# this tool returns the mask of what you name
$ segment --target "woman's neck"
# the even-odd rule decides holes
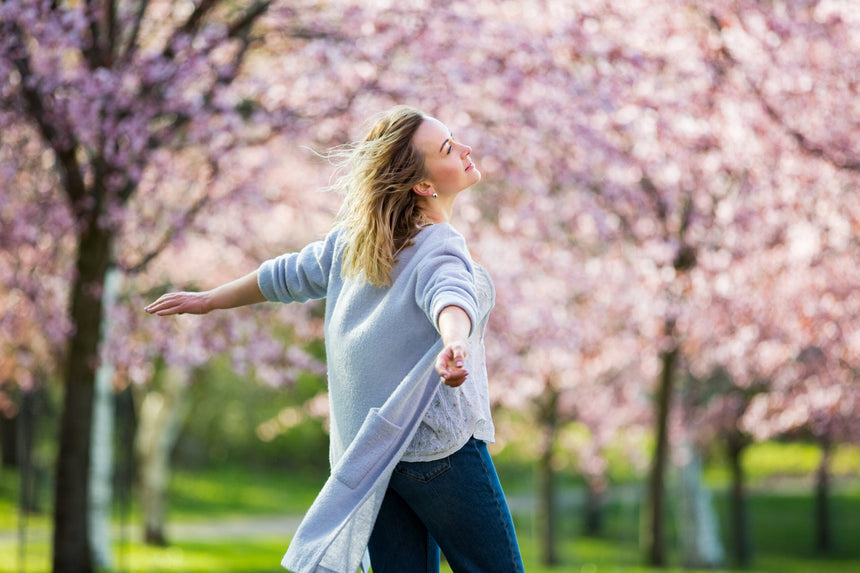
[[[422,209],[425,221],[434,224],[450,222],[453,210],[453,201],[443,202],[442,198],[436,199],[431,198],[425,201]]]

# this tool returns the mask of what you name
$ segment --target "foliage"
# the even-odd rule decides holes
[[[753,443],[745,449],[742,461],[745,475],[754,487],[784,478],[788,481],[797,483],[799,487],[807,487],[821,459],[821,448],[815,444],[799,441],[782,443],[776,442]],[[860,449],[852,445],[843,445],[835,448],[830,467],[831,474],[837,483],[860,474]],[[709,484],[716,488],[728,483],[727,470],[723,451],[715,449],[708,464],[706,478]]]
[[[104,158],[110,189],[128,197],[123,211],[107,203],[104,222],[118,232],[117,263],[133,275],[109,347],[126,381],[146,382],[154,354],[193,364],[228,347],[238,364],[256,363],[264,380],[289,384],[277,351],[265,342],[272,321],[263,312],[168,323],[142,320],[140,304],[166,285],[208,287],[282,249],[296,246],[325,229],[334,200],[304,191],[326,180],[299,145],[341,143],[358,134],[370,112],[406,100],[445,120],[464,142],[472,143],[486,182],[462,205],[459,223],[497,282],[499,301],[489,345],[497,384],[493,399],[522,409],[543,390],[549,371],[557,373],[567,414],[590,425],[595,441],[580,455],[583,471],[600,471],[599,448],[618,427],[644,423],[667,318],[674,324],[687,367],[702,377],[716,367],[726,368],[740,388],[772,378],[774,392],[760,394],[742,424],[762,438],[803,425],[839,419],[840,436],[850,435],[855,340],[850,334],[855,305],[851,231],[857,221],[854,114],[829,131],[825,119],[853,106],[852,84],[837,81],[854,73],[855,41],[856,18],[844,2],[539,2],[527,5],[487,0],[468,11],[446,3],[361,4],[342,0],[323,4],[255,4],[262,14],[254,29],[229,28],[229,13],[206,2],[198,14],[155,2],[120,67],[94,63],[60,21],[39,21],[49,3],[18,12],[15,1],[3,4],[9,28],[51,48],[27,64],[8,51],[5,124],[4,188],[20,192],[5,196],[3,241],[23,258],[4,261],[4,289],[21,309],[10,354],[23,366],[61,344],[70,331],[65,309],[74,243],[73,209],[55,192],[70,164],[66,145],[79,141],[83,157]],[[31,96],[53,102],[52,128],[24,121]],[[792,360],[808,347],[822,348],[829,360],[799,369]],[[88,16],[73,2],[64,12],[70,30],[85,29]],[[716,420],[729,406],[714,398],[705,419]],[[35,281],[27,269],[36,266],[51,279]],[[38,232],[50,220],[54,242]],[[135,22],[123,6],[117,23]],[[94,162],[81,167],[84,174],[100,174]],[[284,310],[277,321],[303,319]],[[27,385],[27,367],[12,378]],[[592,415],[611,406],[615,417]],[[34,74],[32,93],[23,71]]]
[[[242,463],[252,466],[278,467],[288,471],[304,473],[326,473],[329,466],[327,451],[328,437],[323,425],[323,420],[308,413],[304,404],[325,392],[325,381],[319,375],[307,373],[298,376],[294,385],[287,388],[254,383],[253,371],[244,376],[232,371],[228,360],[220,358],[197,372],[197,380],[189,390],[190,410],[173,456],[177,468],[204,467]]]
[[[394,103],[411,103],[444,120],[460,140],[471,145],[485,181],[461,203],[456,222],[496,282],[497,304],[487,341],[494,402],[531,414],[546,391],[558,392],[563,417],[586,428],[589,438],[564,441],[581,473],[596,480],[605,477],[609,445],[649,423],[661,353],[678,349],[681,369],[691,374],[669,425],[673,438],[707,443],[734,432],[758,441],[802,431],[825,443],[859,440],[860,302],[857,231],[860,226],[860,116],[857,93],[860,21],[851,0],[558,1],[401,2],[250,2],[167,2],[6,0],[0,10],[0,414],[16,415],[10,386],[27,390],[59,377],[70,387],[62,441],[88,435],[90,378],[99,358],[115,362],[118,386],[148,383],[156,358],[199,368],[216,355],[228,355],[236,371],[272,386],[292,385],[307,370],[319,372],[318,356],[276,342],[279,324],[295,324],[297,341],[319,336],[319,313],[299,307],[262,307],[200,318],[154,321],[140,311],[153,294],[169,288],[207,288],[253,268],[261,260],[317,237],[327,228],[337,198],[306,191],[325,185],[327,171],[301,146],[327,146],[358,137],[369,114]],[[126,273],[123,298],[109,313],[115,326],[99,346],[102,278],[114,263]],[[63,500],[82,504],[86,494],[74,491]]]
[[[810,496],[766,488],[754,490],[750,495],[753,533],[758,550],[756,561],[746,571],[758,572],[843,571],[860,565],[860,559],[853,541],[859,533],[853,517],[860,508],[860,490],[855,488],[837,496],[840,556],[822,559],[813,554],[809,531]],[[240,467],[206,472],[176,472],[172,488],[176,500],[174,526],[219,522],[228,524],[237,519],[299,513],[309,505],[320,482],[310,479],[268,472],[252,471]],[[140,545],[133,531],[116,541],[117,570],[146,572],[159,571],[234,571],[246,573],[279,571],[277,563],[286,547],[287,538],[270,534],[231,537],[229,544],[220,538],[196,539],[178,537],[172,548],[153,548]],[[538,565],[538,543],[534,537],[532,517],[528,510],[515,511],[515,521],[528,571],[547,572],[615,571],[619,573],[654,573],[658,571],[681,571],[674,567],[658,570],[638,566],[640,552],[637,541],[636,506],[628,501],[610,501],[607,508],[608,530],[604,538],[585,538],[581,536],[580,513],[572,506],[564,512],[562,551],[563,562],[559,568],[547,569]],[[39,573],[48,570],[47,522],[31,518],[28,538],[27,573]],[[0,526],[0,572],[16,573],[15,523]],[[506,472],[501,475],[507,492],[515,499],[530,491],[508,481]],[[9,490],[3,486],[0,498],[0,510],[6,510],[4,505]],[[0,484],[8,483],[8,472],[2,472]],[[724,498],[717,496],[718,508],[722,513]],[[752,466],[751,473],[759,472]]]

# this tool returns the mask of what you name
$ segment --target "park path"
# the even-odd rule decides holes
[[[172,541],[185,540],[218,539],[233,539],[257,537],[273,537],[282,536],[286,539],[294,534],[302,518],[299,514],[294,516],[246,517],[226,518],[204,522],[177,522],[167,524],[167,538]],[[50,540],[51,532],[45,524],[35,525],[26,527],[26,542],[42,542]],[[113,539],[133,539],[140,536],[141,528],[139,524],[133,523],[122,528],[115,526],[112,530]],[[15,543],[20,537],[17,529],[0,530],[0,543]]]
[[[292,537],[301,522],[303,515],[285,515],[281,516],[242,516],[221,518],[208,521],[167,522],[167,539],[172,541],[189,540],[235,539],[259,537],[277,537],[282,536],[286,539]],[[535,510],[535,499],[532,495],[508,496],[509,506],[514,514],[525,515],[532,514]],[[562,491],[558,500],[559,508],[564,509],[580,507],[584,501],[584,490],[576,488]],[[51,531],[43,522],[29,524],[26,531],[26,542],[50,541]],[[114,526],[112,534],[116,540],[125,539],[139,539],[141,534],[141,524],[133,522],[123,527]],[[634,507],[640,490],[633,487],[614,488],[610,496],[625,501],[625,505]],[[19,532],[15,529],[0,530],[0,544],[14,543],[18,540]]]
[[[167,525],[167,531],[168,539],[182,540],[258,537],[273,537],[282,536],[286,539],[294,534],[303,516],[273,516],[267,517],[228,518],[210,522],[186,522]]]

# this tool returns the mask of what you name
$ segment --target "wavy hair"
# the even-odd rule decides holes
[[[334,157],[342,174],[331,187],[345,195],[335,223],[347,232],[347,243],[342,265],[342,275],[346,278],[360,278],[378,286],[391,286],[391,273],[400,250],[412,244],[412,240],[423,225],[429,223],[419,206],[418,197],[411,189],[426,178],[423,155],[412,143],[413,136],[426,116],[410,106],[396,106],[378,117],[363,140],[331,151],[328,156]]]

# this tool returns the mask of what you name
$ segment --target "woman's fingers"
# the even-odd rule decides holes
[[[436,364],[436,370],[445,384],[451,387],[456,387],[462,384],[466,379],[469,373],[464,369],[466,352],[462,345],[455,344],[448,346],[440,352]]]
[[[442,376],[442,380],[447,386],[452,387],[457,387],[463,384],[466,380],[468,376],[468,372],[464,371],[461,373],[448,376]]]
[[[168,300],[160,299],[153,303],[145,309],[147,313],[160,315],[171,314],[175,307],[175,303]]]
[[[192,303],[196,293],[169,293],[162,296],[153,303],[145,308],[146,312],[160,316],[176,314],[187,312],[194,312]]]

